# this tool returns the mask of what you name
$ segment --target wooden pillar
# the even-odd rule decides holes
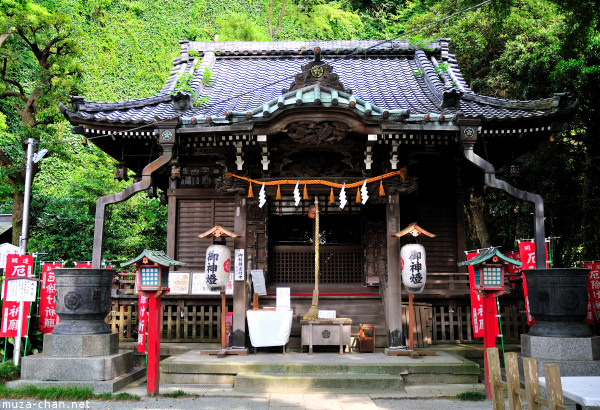
[[[386,227],[387,243],[387,269],[386,306],[386,322],[388,326],[389,334],[389,347],[398,347],[403,345],[402,324],[401,285],[401,276],[399,259],[400,257],[400,238],[391,236],[400,231],[400,220],[399,197],[399,193],[393,193],[388,196],[388,202],[386,206],[386,215],[387,223]]]
[[[177,180],[170,180],[170,186],[167,192],[168,202],[168,215],[167,238],[167,256],[175,259],[176,248],[177,226],[177,198],[174,192],[177,187]]]
[[[232,346],[241,347],[245,347],[246,331],[246,311],[248,307],[248,292],[246,284],[246,280],[242,281],[234,281],[233,308],[232,341]],[[236,194],[235,205],[236,212],[234,226],[234,232],[242,237],[234,239],[234,248],[244,250],[244,277],[247,278],[250,273],[247,269],[246,260],[248,256],[245,251],[246,247],[246,197],[242,194]]]

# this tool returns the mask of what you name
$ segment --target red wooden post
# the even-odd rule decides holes
[[[487,348],[492,348],[496,347],[496,339],[497,335],[494,331],[495,327],[493,322],[498,320],[495,315],[496,300],[492,293],[484,292],[483,299],[483,309],[484,331],[484,359],[485,381],[487,397],[491,399],[492,395],[487,358]]]
[[[160,339],[161,333],[160,320],[162,312],[160,292],[152,292],[149,296],[148,327],[148,351],[147,374],[147,391],[149,396],[153,396],[159,393],[159,384],[160,372],[159,368],[160,358]]]

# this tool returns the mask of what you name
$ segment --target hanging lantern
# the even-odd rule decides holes
[[[124,163],[120,162],[117,166],[116,168],[115,175],[114,179],[118,180],[119,182],[123,180],[128,181],[129,177],[128,176],[128,171]]]
[[[213,245],[209,246],[206,252],[205,266],[206,276],[206,280],[208,287],[212,290],[219,288],[223,289],[226,287],[229,279],[229,275],[231,259],[231,252],[224,242],[219,243],[213,243]]]
[[[426,277],[426,261],[425,248],[419,244],[407,244],[402,247],[400,252],[401,260],[402,281],[408,292],[414,294],[421,293],[425,287]]]
[[[218,224],[202,234],[198,235],[200,238],[213,237],[213,244],[207,248],[205,262],[206,282],[209,289],[214,290],[221,289],[223,292],[228,283],[231,261],[231,250],[225,245],[225,237],[237,238],[241,237],[226,229],[222,226]]]

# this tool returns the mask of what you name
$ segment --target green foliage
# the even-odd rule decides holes
[[[463,392],[456,395],[456,399],[457,398],[462,401],[485,401],[487,397],[486,398],[486,393],[482,391],[466,391],[468,392]]]
[[[0,398],[5,399],[30,399],[56,401],[83,401],[92,399],[113,400],[126,400],[133,401],[140,400],[138,396],[122,393],[116,395],[110,394],[94,394],[92,387],[39,387],[32,385],[28,385],[17,388],[9,389],[0,385]]]
[[[20,366],[15,365],[12,361],[7,361],[0,364],[0,383],[2,386],[6,382],[12,380],[18,379],[20,376]]]
[[[349,10],[344,2],[329,2],[316,1],[312,2],[308,2],[306,6],[300,5],[291,16],[295,25],[301,28],[301,36],[311,39],[327,40],[342,39],[356,39],[360,37],[363,25],[359,15]]]
[[[187,393],[182,390],[178,390],[171,392],[162,394],[162,396],[172,398],[195,397],[199,397],[198,396],[197,394],[193,394]]]
[[[217,20],[218,34],[219,41],[267,41],[271,40],[266,27],[260,25],[245,13],[239,12],[235,13],[230,13]]]

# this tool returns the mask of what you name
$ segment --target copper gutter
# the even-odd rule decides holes
[[[172,152],[173,144],[163,144],[163,154],[158,158],[146,166],[143,170],[141,180],[132,184],[123,191],[113,194],[103,196],[98,199],[96,205],[94,237],[92,261],[92,268],[101,268],[102,256],[102,250],[104,239],[104,226],[106,206],[124,201],[141,191],[146,190],[151,186],[153,173],[169,163],[172,158]]]
[[[464,144],[464,157],[485,172],[484,181],[487,186],[500,189],[519,199],[528,201],[533,203],[535,208],[534,214],[535,248],[536,269],[542,269],[546,268],[545,240],[544,209],[543,199],[540,195],[517,189],[508,183],[495,177],[495,169],[493,165],[473,152],[473,145]]]

